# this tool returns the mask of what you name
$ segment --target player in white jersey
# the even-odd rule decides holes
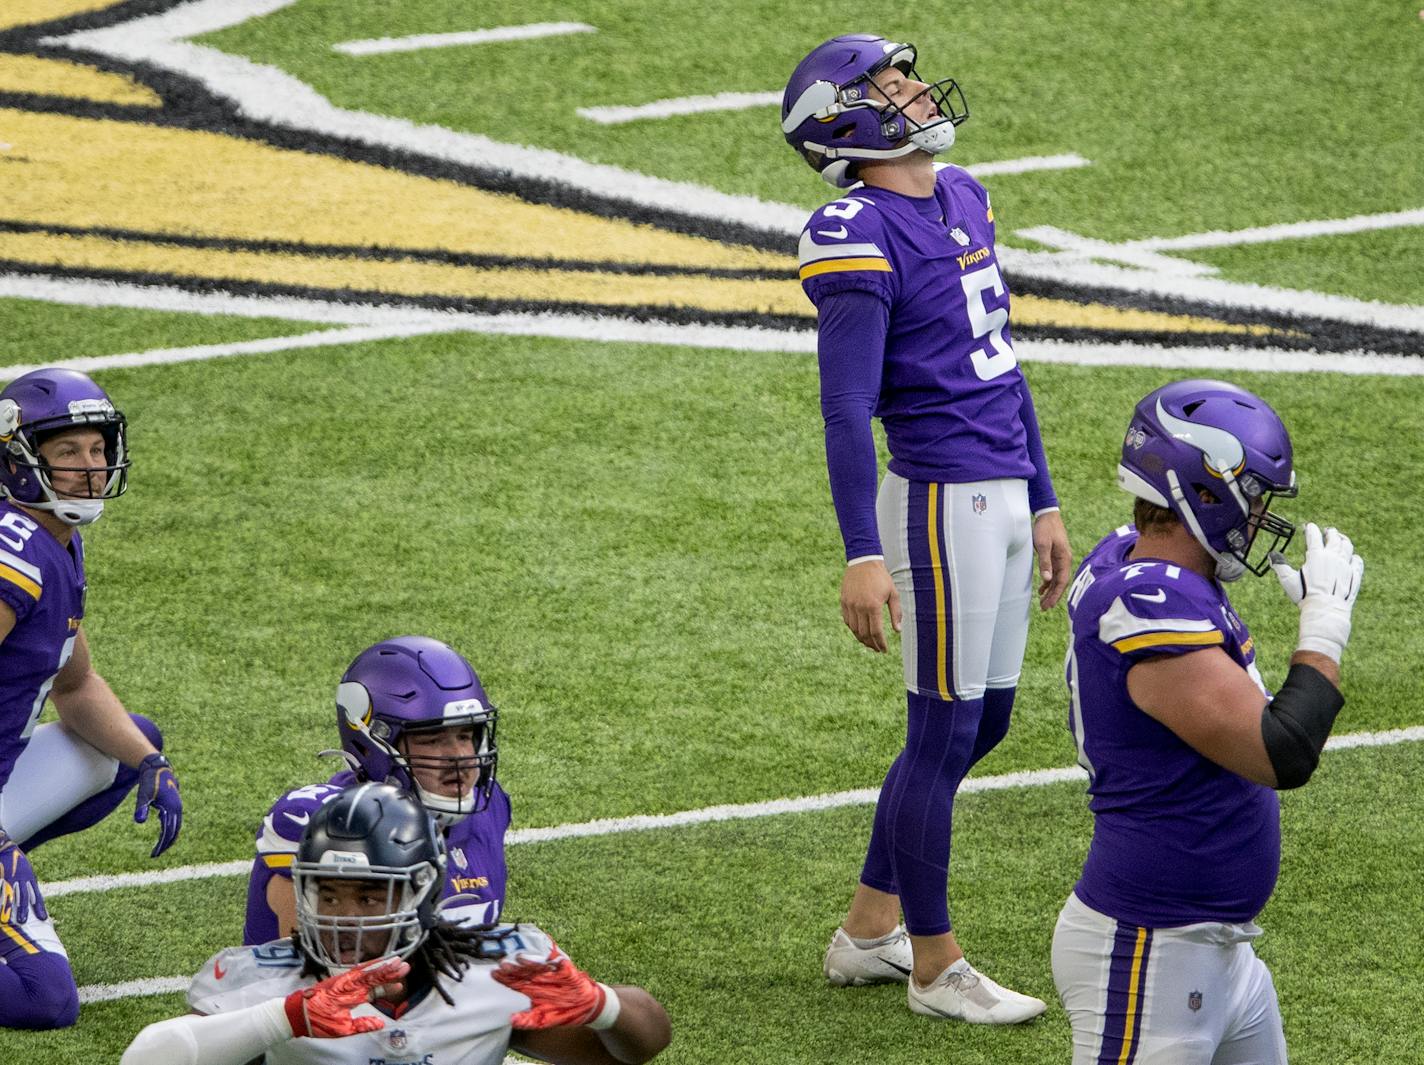
[[[636,986],[605,986],[578,969],[545,932],[529,925],[474,928],[440,920],[436,910],[445,876],[444,841],[430,817],[415,799],[391,785],[362,782],[315,811],[292,868],[297,900],[298,934],[290,939],[220,951],[194,979],[187,995],[194,1014],[153,1024],[142,1030],[123,1056],[122,1064],[244,1065],[255,1060],[274,1065],[499,1065],[511,1049],[550,1061],[581,1065],[648,1062],[671,1038],[666,1012],[651,995]]]

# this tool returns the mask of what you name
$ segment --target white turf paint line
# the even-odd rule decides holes
[[[494,27],[467,31],[413,35],[404,37],[355,40],[333,44],[332,49],[337,52],[353,56],[407,52],[449,47],[503,42],[596,32],[593,26],[576,22],[555,22]]]
[[[976,178],[991,176],[1018,174],[1032,172],[1081,168],[1093,165],[1090,161],[1074,153],[1066,153],[1048,156],[1033,156],[1000,161],[993,161],[968,165],[963,168]]]
[[[1093,257],[1180,275],[1202,275],[1218,273],[1216,267],[1159,254],[1163,252],[1234,246],[1383,230],[1393,228],[1424,226],[1424,209],[1334,219],[1278,224],[1232,231],[1212,231],[1167,238],[1146,238],[1114,243],[1090,238],[1051,226],[1024,228],[1015,233],[1047,245]]]
[[[638,815],[537,828],[516,829],[506,836],[507,846],[618,834],[821,811],[875,803],[880,789],[873,787],[833,793],[742,804],[720,805],[660,815]],[[69,895],[247,874],[252,859],[180,867],[165,870],[85,877],[43,885],[43,892],[47,900]],[[1078,765],[967,778],[960,787],[960,793],[975,794],[1087,781],[1086,773]],[[1326,750],[1379,747],[1424,741],[1424,725],[1385,731],[1345,734],[1327,740]]]
[[[795,236],[807,218],[806,208],[727,193],[692,183],[671,181],[542,149],[497,142],[482,136],[336,107],[309,86],[281,70],[189,42],[185,38],[224,29],[290,6],[296,0],[196,0],[157,15],[139,18],[112,27],[43,40],[46,45],[148,64],[195,78],[213,92],[233,100],[245,115],[284,128],[310,131],[485,169],[494,167],[517,177],[543,181],[556,174],[560,183],[623,202],[671,211],[689,217],[736,222],[771,233]],[[1323,294],[1161,273],[1154,270],[1127,270],[1086,262],[1080,252],[1036,253],[1000,247],[999,257],[1009,273],[1131,292],[1180,297],[1224,306],[1258,308],[1424,333],[1424,307],[1396,307]]]
[[[576,108],[576,113],[586,119],[604,125],[613,125],[648,119],[662,119],[692,114],[741,110],[781,103],[782,92],[723,92],[712,95],[699,95],[659,100],[640,105],[613,105]]]
[[[483,315],[426,311],[428,318],[259,340],[94,357],[51,363],[91,372],[118,367],[200,361],[231,356],[271,353],[410,336],[462,332],[487,335],[534,336],[552,339],[639,343],[805,355],[815,351],[816,337],[810,332],[709,325],[678,325],[607,317],[542,314]],[[1337,373],[1352,375],[1424,376],[1424,359],[1408,356],[1299,352],[1258,349],[1077,342],[1050,340],[1023,340],[1014,345],[1021,361],[1104,366],[1138,366],[1190,370],[1219,369],[1256,372]],[[7,381],[36,366],[0,367],[0,382]]]
[[[88,373],[98,370],[168,364],[300,349],[309,349],[460,330],[460,325],[432,323],[385,326],[361,326],[229,343],[154,350],[142,352],[79,358],[65,361],[61,364],[66,368]],[[33,370],[56,365],[52,362],[0,367],[0,380],[12,380]]]
[[[748,804],[717,806],[666,815],[646,815],[510,832],[508,845],[587,837],[814,811],[875,803],[880,789],[870,788],[823,795]],[[82,891],[103,891],[143,884],[244,874],[250,867],[250,860],[168,870],[169,874],[186,874],[156,879],[157,874],[127,874],[122,876],[85,878],[45,886],[43,890],[48,899]],[[1079,766],[969,778],[960,786],[960,793],[981,793],[1071,782],[1086,783],[1087,775]],[[108,985],[90,985],[79,989],[81,1003],[187,991],[191,976],[152,978]],[[1387,746],[1424,740],[1424,725],[1381,732],[1347,734],[1327,740],[1326,750]]]

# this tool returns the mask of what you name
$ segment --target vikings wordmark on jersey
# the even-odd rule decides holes
[[[275,13],[296,0],[145,0],[27,0],[0,6],[0,120],[6,146],[6,198],[0,214],[0,271],[102,279],[255,295],[293,295],[326,300],[491,311],[544,311],[811,330],[815,313],[796,286],[794,250],[772,205],[705,190],[701,196],[643,192],[650,179],[630,172],[618,188],[610,170],[564,156],[532,161],[528,149],[449,129],[336,107],[287,73],[186,41],[187,37]],[[1232,307],[1229,317],[1202,304],[1017,278],[1014,320],[1020,335],[1348,349],[1394,350],[1418,339]],[[951,226],[948,239],[959,242],[971,229]],[[689,200],[726,202],[721,213]],[[987,257],[963,244],[967,259]]]

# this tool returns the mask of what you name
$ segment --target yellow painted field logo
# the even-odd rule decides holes
[[[90,29],[122,28],[146,16],[205,4],[93,0],[5,0],[0,15],[0,271],[105,279],[215,291],[402,304],[480,311],[550,311],[808,329],[815,313],[798,285],[792,237],[723,226],[593,195],[548,173],[537,197],[476,167],[459,167],[410,151],[363,144],[339,131],[293,130],[245,114],[193,77],[168,77],[144,64],[94,56],[55,40]],[[1118,293],[1056,288],[1015,277],[1014,327],[1024,335],[1241,342],[1301,345],[1320,334],[1244,310],[1229,315]],[[960,257],[965,266],[986,249]]]

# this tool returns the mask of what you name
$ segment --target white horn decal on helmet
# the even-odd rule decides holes
[[[1156,416],[1160,424],[1175,438],[1196,447],[1203,452],[1208,468],[1221,475],[1237,473],[1245,463],[1244,447],[1236,436],[1226,430],[1211,426],[1198,424],[1174,417],[1167,412],[1159,398],[1156,404]]]

